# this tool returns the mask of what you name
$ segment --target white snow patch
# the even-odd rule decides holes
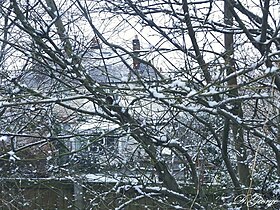
[[[179,139],[171,139],[169,142],[169,144],[179,144],[181,143],[177,140]]]
[[[9,160],[14,161],[19,160],[21,159],[17,156],[16,156],[15,152],[11,150],[12,151],[7,152],[8,155],[10,155]]]
[[[134,186],[134,189],[140,194],[144,194],[144,192],[139,188],[142,188],[141,184],[140,186]]]
[[[192,90],[188,93],[187,97],[191,97],[195,95],[197,92],[198,91]]]
[[[12,156],[16,153],[14,151],[10,151],[6,153],[9,154],[11,156]]]
[[[273,66],[271,67],[266,69],[265,72],[266,74],[271,73],[272,73],[276,72],[279,68],[275,66]]]
[[[255,63],[251,64],[250,68],[255,69],[258,65],[258,63]]]
[[[217,94],[218,92],[215,88],[211,87],[209,89],[209,93],[213,94]]]
[[[180,87],[185,88],[185,84],[186,86],[185,82],[184,82],[179,79],[178,79],[174,81],[169,85],[172,87]]]
[[[9,138],[6,136],[1,136],[0,139],[0,141],[7,142],[9,142]]]
[[[167,136],[165,135],[161,136],[160,136],[158,140],[164,142],[168,141],[167,140]]]
[[[127,82],[129,78],[127,76],[123,76],[121,79],[122,82]]]
[[[196,112],[200,109],[199,108],[198,106],[191,106],[185,107],[185,106],[181,108],[187,108],[189,111]]]
[[[214,107],[218,105],[218,103],[214,101],[208,101],[208,103],[210,107]]]
[[[115,178],[111,177],[108,177],[102,174],[86,174],[85,176],[86,180],[87,178],[89,182],[104,183],[104,182],[107,183],[105,182],[115,183],[119,182],[119,180]]]
[[[260,94],[255,94],[251,97],[255,98],[254,97],[256,98],[259,97],[264,97],[265,98],[269,97],[269,94],[267,93],[264,93]]]
[[[257,36],[256,35],[255,40],[256,42],[260,42],[261,36],[261,34]]]
[[[207,96],[211,96],[215,94],[220,93],[216,90],[214,89],[216,88],[210,87],[208,92],[206,92],[200,95]]]
[[[162,153],[164,155],[171,155],[171,151],[172,152],[169,148],[163,148]]]
[[[67,62],[70,63],[72,63],[72,58],[67,58]]]
[[[149,91],[152,93],[153,97],[157,98],[158,99],[163,98],[166,96],[164,94],[160,93],[154,88],[150,88]]]
[[[138,183],[138,180],[136,178],[130,177],[126,177],[124,178],[120,176],[117,176],[117,175],[113,177],[114,176],[107,176],[104,174],[86,174],[85,177],[89,182],[100,183],[117,183],[121,181],[134,184]]]
[[[12,92],[13,93],[15,94],[20,92],[20,88],[17,87],[13,89]]]
[[[178,205],[174,206],[173,205],[174,209],[184,209],[184,208]]]

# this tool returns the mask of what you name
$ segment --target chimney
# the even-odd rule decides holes
[[[140,44],[140,42],[137,35],[135,35],[135,37],[132,41],[133,48],[133,52],[135,56],[133,59],[133,69],[139,69],[140,65],[140,63],[139,59],[136,58],[139,56]]]

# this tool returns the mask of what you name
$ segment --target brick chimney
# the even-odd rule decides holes
[[[139,69],[140,65],[140,63],[139,59],[136,58],[139,56],[140,44],[140,42],[137,35],[135,35],[135,37],[132,41],[133,48],[133,52],[135,56],[133,59],[133,69]]]

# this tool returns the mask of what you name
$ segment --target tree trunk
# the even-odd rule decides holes
[[[232,124],[233,137],[235,144],[235,148],[237,151],[237,164],[240,181],[244,186],[249,186],[250,177],[249,168],[245,162],[247,159],[247,154],[245,145],[244,138],[243,128],[237,124]],[[225,33],[224,38],[225,49],[226,51],[225,56],[226,74],[229,75],[235,72],[235,69],[233,55],[233,44],[234,42],[232,33]],[[228,85],[230,89],[229,92],[229,97],[236,97],[239,95],[238,91],[235,87],[237,86],[237,77],[231,77],[233,78],[228,80]],[[233,26],[233,17],[225,0],[224,7],[224,21],[227,26]],[[244,117],[243,116],[242,106],[241,102],[236,102],[232,103],[232,107],[233,105],[232,113],[240,118]]]

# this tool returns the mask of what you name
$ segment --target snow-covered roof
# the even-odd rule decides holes
[[[110,58],[104,62],[97,54],[94,55],[97,57],[87,57],[89,56],[83,58],[83,70],[95,81],[99,83],[106,84],[110,83],[123,82],[128,80],[129,77],[133,81],[138,81],[138,76],[145,81],[154,81],[156,78],[156,74],[153,69],[149,66],[145,64],[141,63],[140,64],[138,69],[133,69],[121,62],[119,58]],[[47,88],[54,84],[56,78],[51,78],[48,73],[44,73],[43,66],[36,67],[37,68],[42,68],[41,70],[39,69],[32,70],[25,72],[21,78],[21,82],[26,85],[30,88],[42,88],[46,87]],[[126,61],[128,64],[133,63],[131,59],[127,58]],[[59,75],[62,77],[65,75]],[[72,81],[75,82],[75,80]]]
[[[91,76],[91,78],[97,82],[102,83],[123,82],[127,80],[123,78],[129,78],[133,81],[138,80],[137,74],[145,81],[149,80],[152,81],[156,79],[156,74],[154,70],[148,65],[140,62],[139,66],[135,69],[132,62],[133,62],[132,58],[128,55],[122,55],[121,54],[122,58],[115,54],[109,49],[100,49],[90,52],[84,56],[85,64],[85,68],[87,69],[87,73]]]

